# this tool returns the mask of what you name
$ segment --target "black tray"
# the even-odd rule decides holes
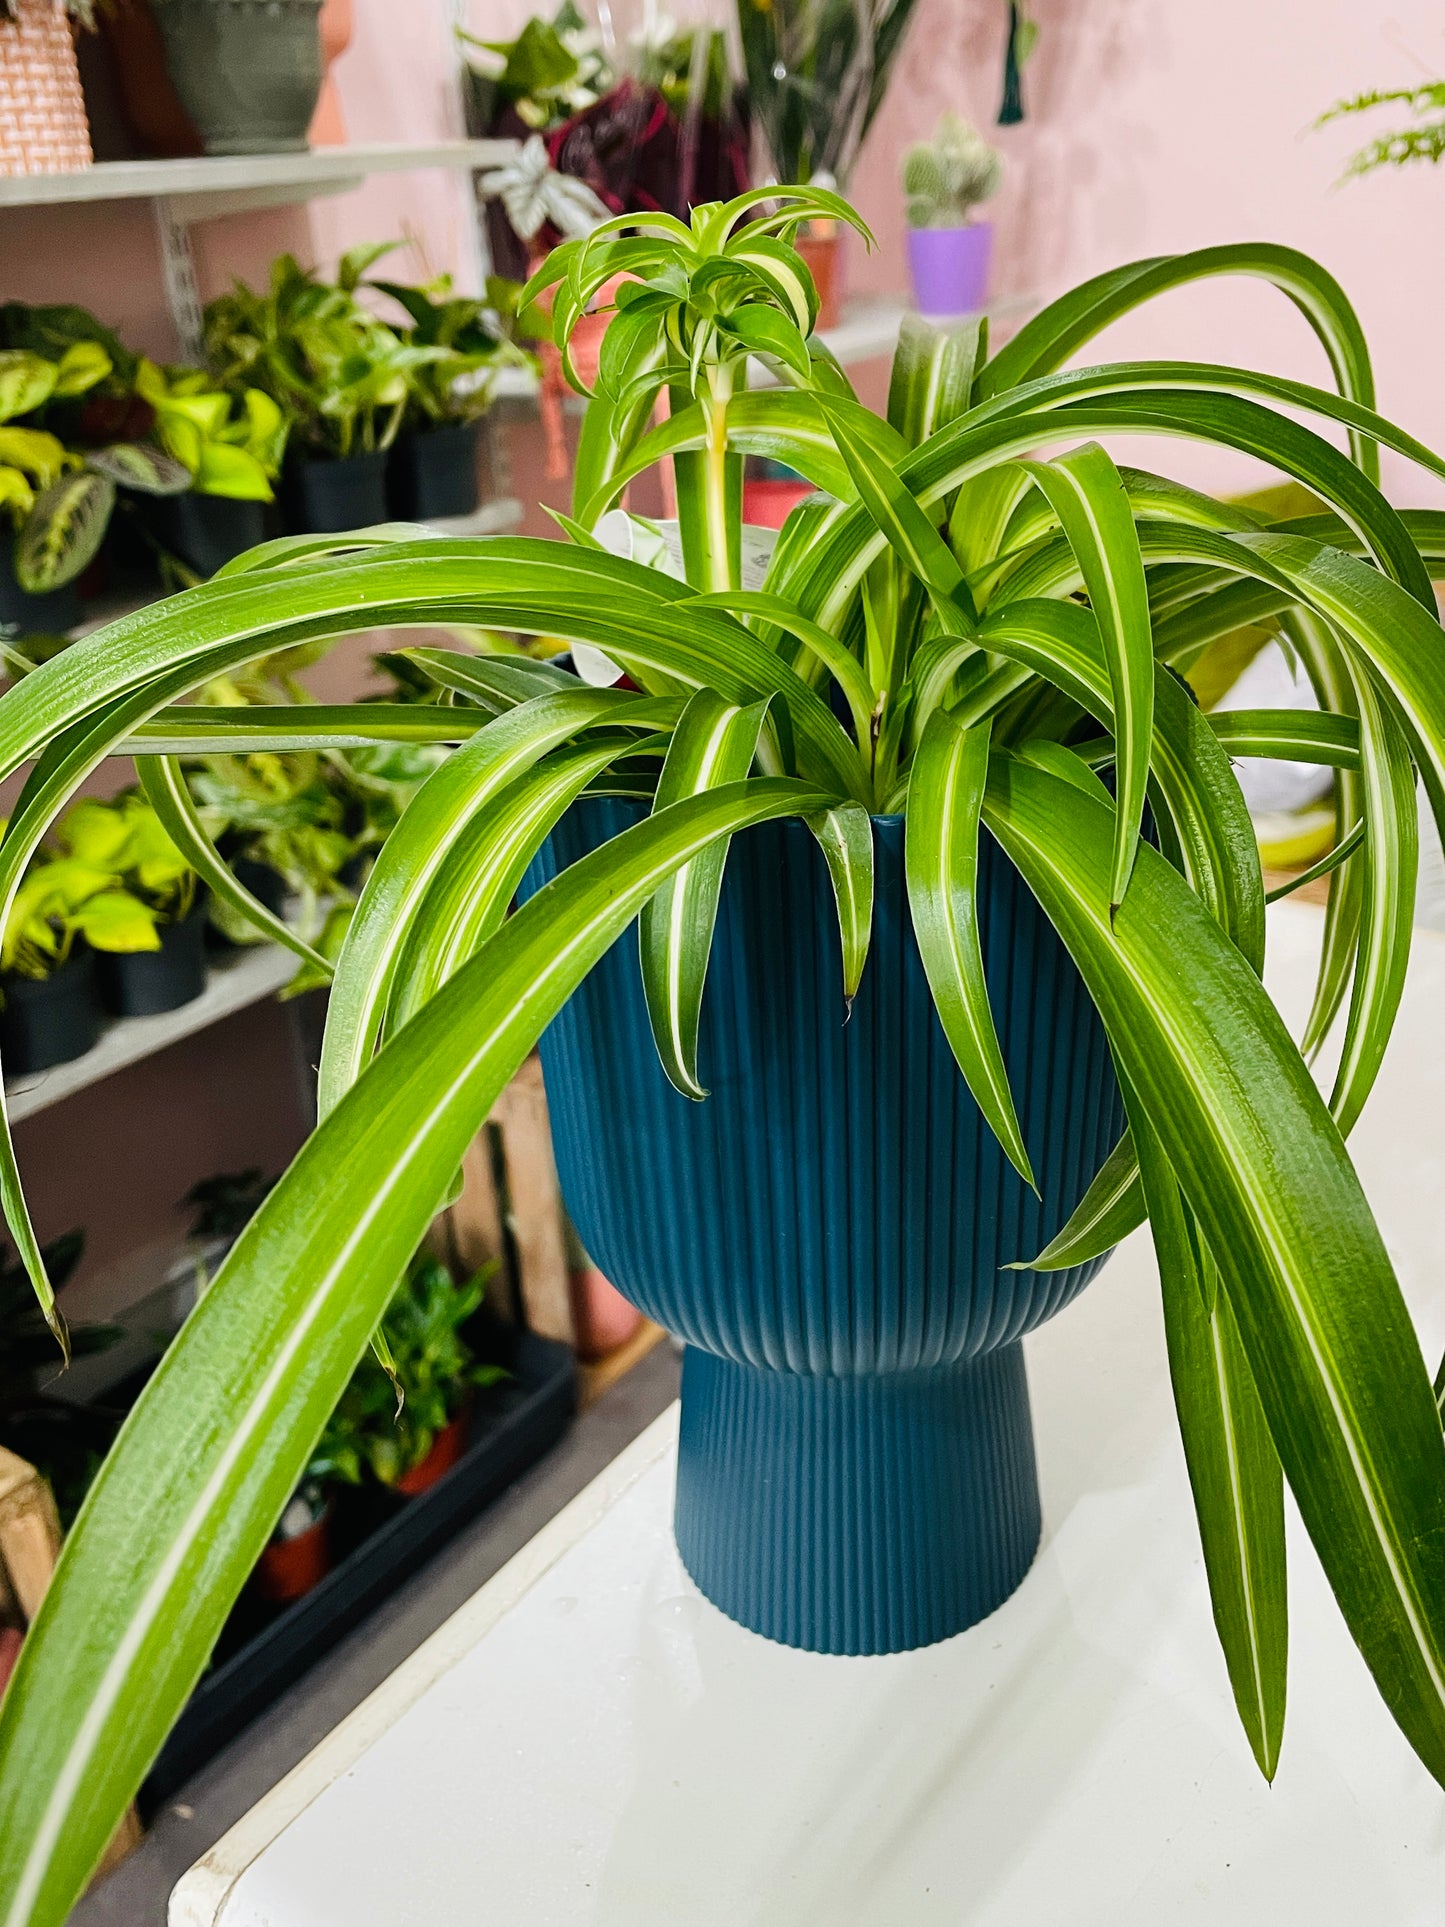
[[[365,1489],[343,1493],[333,1520],[332,1541],[338,1560],[325,1579],[303,1598],[283,1607],[266,1603],[247,1586],[220,1636],[211,1670],[203,1677],[168,1738],[138,1797],[142,1814],[148,1821],[153,1812],[340,1639],[544,1453],[565,1432],[575,1409],[576,1357],[566,1345],[520,1332],[507,1379],[478,1393],[466,1452],[437,1485],[411,1499]]]

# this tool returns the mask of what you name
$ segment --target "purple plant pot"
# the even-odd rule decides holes
[[[907,233],[910,266],[919,313],[932,318],[954,318],[981,310],[986,300],[992,243],[992,224],[984,222],[956,228],[908,228]]]

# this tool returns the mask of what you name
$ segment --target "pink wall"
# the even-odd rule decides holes
[[[1007,182],[993,206],[999,241],[999,290],[1048,295],[1094,272],[1131,258],[1242,239],[1269,238],[1303,249],[1327,264],[1357,305],[1373,348],[1383,409],[1434,446],[1445,446],[1445,393],[1436,316],[1445,286],[1438,236],[1445,202],[1445,175],[1426,167],[1333,187],[1364,123],[1306,133],[1314,117],[1336,98],[1372,87],[1427,79],[1445,70],[1445,37],[1436,0],[1395,0],[1389,9],[1343,0],[1031,0],[1042,33],[1025,81],[1030,117],[1021,127],[990,131],[1007,158]],[[947,107],[961,108],[988,131],[997,108],[1003,0],[920,0],[919,16],[855,182],[856,199],[885,243],[857,272],[858,282],[896,287],[904,273],[895,166],[900,148]],[[1236,282],[1219,282],[1168,298],[1118,326],[1088,358],[1140,355],[1243,362],[1317,381],[1326,371],[1304,323],[1281,296]],[[1243,458],[1187,458],[1190,475],[1225,487],[1247,485],[1253,472]],[[1386,483],[1406,502],[1436,499],[1428,479],[1387,454]],[[1157,444],[1140,458],[1184,473],[1184,459]]]

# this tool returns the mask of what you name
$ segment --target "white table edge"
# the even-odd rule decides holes
[[[673,1448],[677,1435],[679,1406],[675,1403],[663,1413],[255,1805],[183,1875],[172,1892],[168,1912],[169,1927],[219,1927],[229,1899],[244,1873],[328,1787],[350,1770],[372,1744],[481,1639],[626,1493]]]

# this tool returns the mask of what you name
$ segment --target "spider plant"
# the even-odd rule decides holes
[[[428,740],[456,747],[420,788],[379,854],[335,964],[316,1131],[247,1227],[138,1403],[85,1504],[0,1716],[0,1922],[60,1923],[174,1718],[477,1128],[520,1061],[596,960],[640,917],[643,977],[668,1075],[695,1091],[698,1014],[727,839],[771,818],[803,817],[827,854],[842,930],[839,1017],[868,957],[874,814],[903,813],[911,915],[941,1021],[979,1106],[1022,1171],[1028,1171],[981,967],[972,885],[985,829],[1054,922],[1105,1022],[1131,1126],[1062,1233],[1023,1267],[1077,1265],[1149,1217],[1160,1262],[1171,1366],[1219,1634],[1247,1737],[1266,1775],[1278,1761],[1286,1674],[1283,1482],[1287,1478],[1347,1623],[1408,1743],[1445,1784],[1445,1449],[1428,1370],[1346,1146],[1391,1034],[1411,939],[1417,773],[1445,817],[1445,648],[1429,577],[1445,553],[1445,516],[1395,511],[1375,479],[1381,444],[1441,475],[1443,461],[1375,412],[1368,350],[1342,290],[1305,256],[1254,242],[1120,267],[1064,295],[991,356],[982,326],[904,332],[885,419],[869,414],[813,336],[814,293],[789,237],[799,220],[840,206],[812,192],[755,221],[756,196],[692,217],[615,223],[551,259],[559,340],[597,289],[624,273],[583,438],[571,541],[408,539],[395,529],[266,545],[201,586],[73,645],[0,698],[0,775],[34,763],[0,849],[0,904],[70,792],[109,754],[135,754],[171,834],[218,891],[229,883],[174,772],[177,756]],[[1232,757],[1314,759],[1337,771],[1340,823],[1307,1053],[1342,1014],[1340,1069],[1324,1096],[1261,985],[1266,896]],[[634,689],[586,688],[552,663],[414,650],[439,695],[430,703],[193,708],[186,693],[271,651],[356,628],[483,624],[594,645],[623,665]],[[1154,294],[1222,273],[1261,276],[1298,307],[1323,345],[1333,390],[1231,367],[1169,361],[1067,367],[1098,331]],[[1095,438],[1121,432],[1178,437],[1261,456],[1326,504],[1317,516],[1276,524],[1145,471],[1118,467]],[[1186,673],[1215,637],[1266,620],[1285,633],[1320,693],[1320,713],[1200,712]],[[631,478],[665,455],[677,462],[684,580],[601,552],[590,531]],[[746,453],[780,457],[818,485],[782,531],[761,589],[741,587],[737,464]],[[630,826],[506,914],[525,866],[573,798],[600,787],[640,798]],[[18,1248],[59,1327],[8,1139],[2,1141],[4,1205]],[[746,356],[769,360],[784,385],[747,391]]]

